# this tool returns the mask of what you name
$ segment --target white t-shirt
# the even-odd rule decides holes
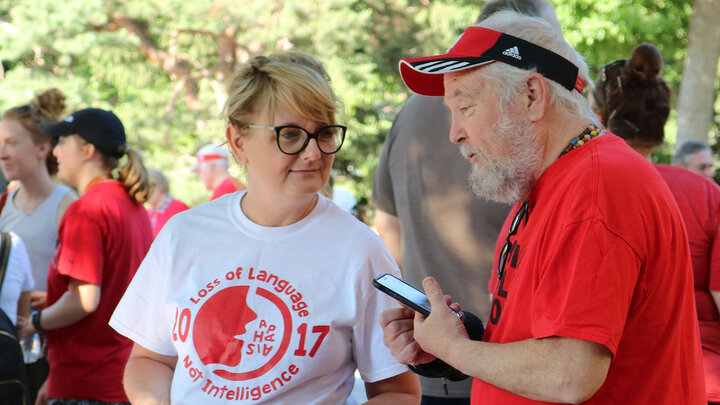
[[[140,345],[158,354],[178,357],[171,389],[172,404],[264,403],[329,404],[355,403],[351,395],[356,367],[364,381],[375,382],[406,372],[407,368],[396,361],[382,342],[382,330],[378,321],[381,311],[399,305],[372,286],[372,278],[385,273],[399,274],[399,270],[380,239],[365,225],[322,196],[311,213],[297,223],[282,227],[264,227],[251,222],[239,209],[244,190],[175,215],[160,232],[111,319],[111,326]]]
[[[12,243],[5,275],[0,292],[0,307],[7,315],[15,326],[17,322],[17,316],[18,302],[21,292],[33,290],[34,284],[29,258],[24,243],[14,232],[10,232]]]

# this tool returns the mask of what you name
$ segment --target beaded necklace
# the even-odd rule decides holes
[[[579,147],[583,145],[589,141],[605,133],[607,131],[603,128],[599,128],[591,124],[589,124],[581,134],[573,138],[561,153],[558,158],[562,156],[570,151]]]

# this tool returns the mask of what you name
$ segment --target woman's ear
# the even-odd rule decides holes
[[[37,146],[38,156],[41,160],[47,159],[47,155],[51,154],[52,152],[53,147],[52,147],[50,142],[44,142]]]
[[[83,162],[90,161],[96,154],[97,156],[97,148],[92,144],[88,142],[85,142],[81,147],[80,145],[81,157]]]
[[[232,124],[228,124],[226,130],[226,138],[229,145],[237,162],[245,166],[248,162],[248,158],[244,150],[245,144],[244,145],[245,137],[244,130],[243,130]]]

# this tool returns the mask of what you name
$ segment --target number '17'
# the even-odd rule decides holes
[[[319,336],[309,353],[309,357],[314,357],[321,344],[325,337],[329,334],[330,328],[328,325],[317,325],[312,328],[312,333],[318,333]],[[307,323],[302,323],[297,329],[297,331],[300,335],[300,339],[298,349],[295,350],[294,354],[297,356],[306,356],[307,352],[305,349],[305,343],[307,335]]]

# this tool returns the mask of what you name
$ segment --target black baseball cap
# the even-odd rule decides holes
[[[467,28],[454,44],[445,54],[432,56],[406,59],[400,60],[400,70],[403,81],[415,93],[430,96],[442,96],[444,92],[443,74],[474,68],[496,61],[506,63],[521,69],[529,70],[533,68],[543,76],[560,84],[570,91],[575,90],[582,94],[584,85],[578,73],[578,67],[563,57],[545,48],[517,37],[486,28],[476,26]]]
[[[108,155],[119,159],[124,154],[125,150],[126,139],[124,127],[120,120],[113,112],[95,108],[86,108],[74,112],[61,121],[39,125],[40,129],[49,136],[55,139],[63,136],[74,135],[78,135],[86,141],[92,144],[99,150]]]

